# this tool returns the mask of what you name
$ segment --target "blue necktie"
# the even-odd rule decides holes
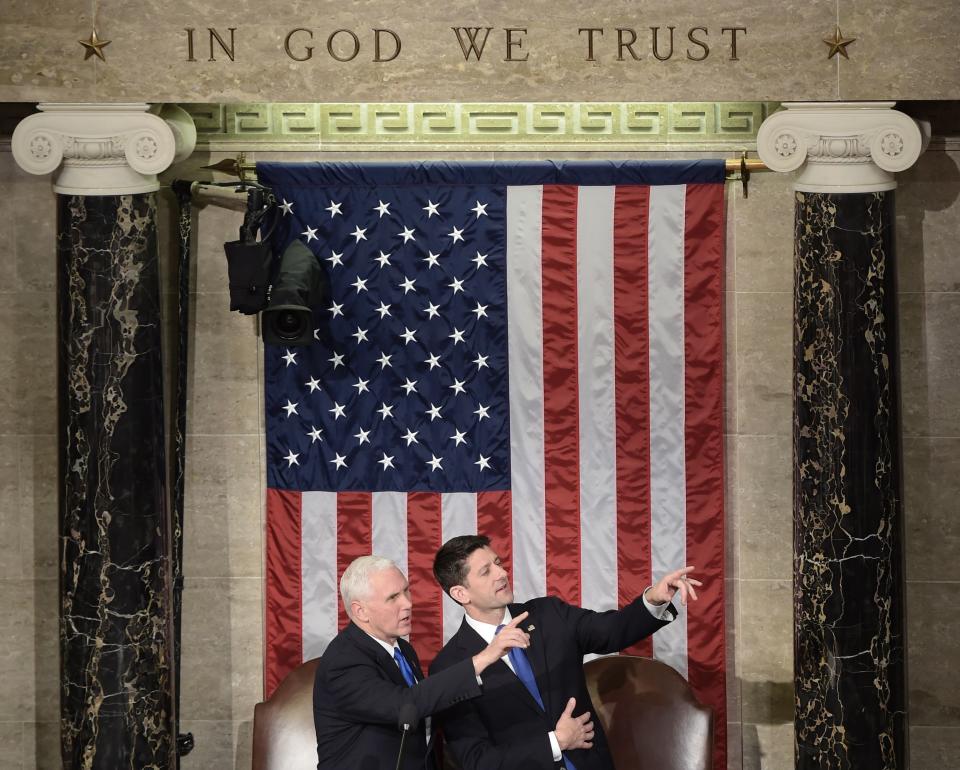
[[[517,676],[544,711],[545,709],[535,678],[532,668],[522,648],[511,648],[508,652],[508,657]],[[576,770],[575,766],[566,756],[562,755],[563,762],[566,770]],[[497,635],[504,627],[503,623],[496,628]]]
[[[403,654],[398,646],[394,648],[394,657],[399,667],[401,673],[408,686],[412,686],[416,684],[416,679],[410,666]]]

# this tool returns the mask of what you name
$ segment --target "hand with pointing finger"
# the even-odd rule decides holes
[[[697,600],[698,598],[695,587],[702,587],[702,583],[689,575],[696,568],[690,565],[670,573],[661,578],[657,583],[645,592],[645,597],[652,605],[661,605],[671,601],[678,592],[680,596],[681,605],[686,605],[689,599]]]
[[[527,619],[529,612],[523,612],[504,626],[485,649],[473,657],[475,672],[479,675],[484,669],[504,656],[513,648],[529,648],[530,640],[529,634],[518,627],[520,623]]]

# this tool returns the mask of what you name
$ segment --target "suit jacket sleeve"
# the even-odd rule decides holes
[[[353,661],[331,667],[327,672],[327,686],[342,716],[357,721],[396,725],[401,707],[405,704],[412,703],[421,722],[425,717],[463,700],[477,696],[481,691],[476,679],[472,661],[467,659],[439,675],[427,677],[411,687],[386,680],[376,666],[368,662]]]
[[[638,596],[633,602],[618,610],[598,612],[570,605],[555,597],[551,597],[547,600],[552,604],[566,626],[573,629],[579,648],[583,654],[593,653],[604,654],[617,652],[645,638],[669,623],[676,615],[676,611],[672,604],[669,608],[670,619],[662,620],[653,616],[643,603],[642,596]]]

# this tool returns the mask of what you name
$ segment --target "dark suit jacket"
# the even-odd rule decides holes
[[[432,759],[428,763],[424,721],[426,717],[453,704],[478,695],[480,691],[471,660],[462,661],[439,676],[424,679],[416,652],[404,639],[398,640],[401,650],[417,676],[418,684],[410,688],[405,682],[394,659],[371,637],[351,623],[330,642],[322,657],[316,673],[313,696],[314,718],[317,736],[318,770],[381,770],[394,767],[400,746],[401,732],[397,724],[401,706],[410,702],[416,709],[420,724],[408,735],[404,749],[403,770],[422,770],[433,765]]]
[[[572,606],[553,596],[509,606],[513,617],[527,610],[530,614],[522,628],[532,625],[531,646],[526,650],[547,712],[542,711],[530,693],[502,660],[483,671],[483,694],[478,698],[458,704],[440,716],[445,742],[463,770],[553,770],[555,766],[548,733],[553,730],[570,697],[576,698],[575,716],[594,709],[584,679],[582,659],[586,653],[614,653],[649,635],[667,623],[652,616],[640,597],[621,610],[599,613]],[[486,646],[482,638],[464,620],[458,632],[452,637],[431,666],[431,675],[448,671]],[[614,770],[605,735],[598,720],[594,717],[595,736],[592,749],[567,752],[578,770]]]

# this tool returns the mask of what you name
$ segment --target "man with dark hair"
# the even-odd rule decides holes
[[[441,718],[447,744],[464,770],[613,770],[614,766],[602,727],[589,722],[593,706],[588,693],[581,661],[586,653],[613,653],[634,644],[673,620],[678,612],[670,603],[677,593],[684,605],[688,598],[698,599],[694,587],[702,584],[687,575],[695,568],[685,567],[668,574],[623,609],[598,613],[568,604],[553,596],[514,605],[511,583],[487,537],[478,535],[455,537],[443,545],[434,559],[434,575],[445,592],[466,610],[462,626],[441,651],[430,669],[432,674],[447,670],[484,648],[512,619],[529,612],[521,627],[531,636],[528,648],[513,651],[486,670],[482,695],[451,707]]]

